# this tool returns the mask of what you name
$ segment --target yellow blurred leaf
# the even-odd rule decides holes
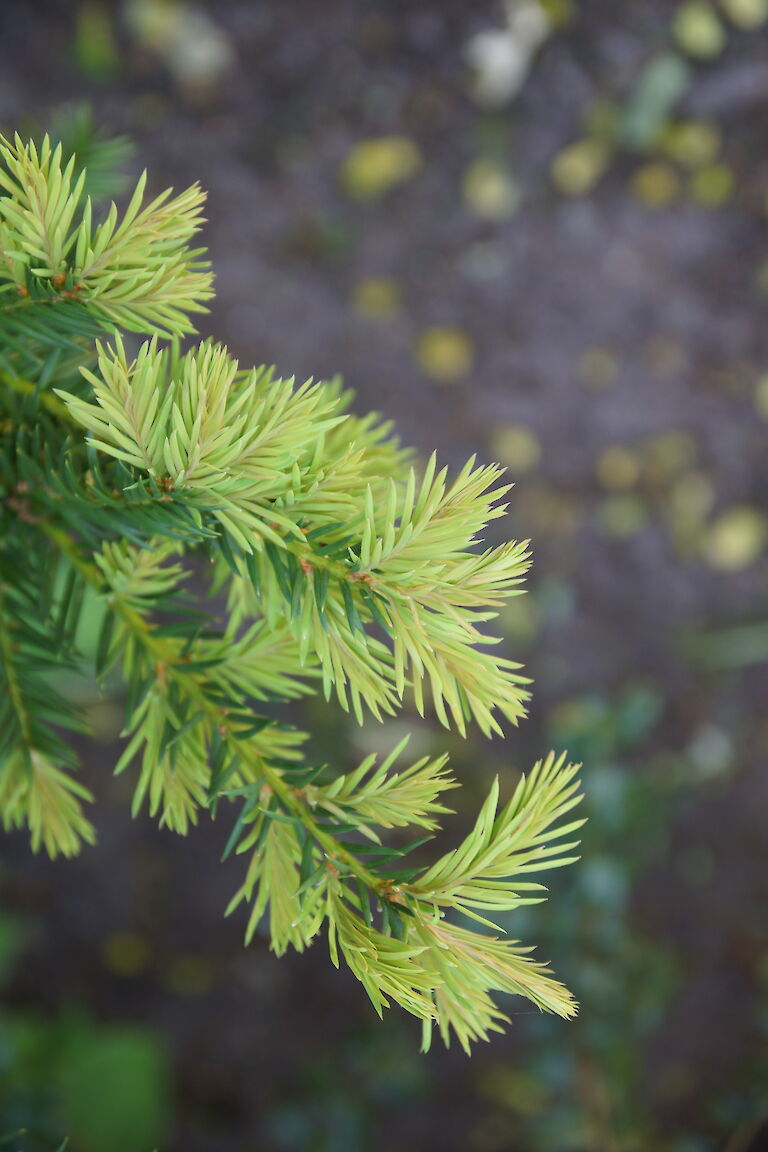
[[[187,954],[182,954],[172,958],[164,974],[164,981],[167,987],[178,996],[189,997],[194,997],[202,995],[209,990],[213,982],[213,973],[210,964],[205,957]]]
[[[722,143],[721,135],[716,126],[704,121],[687,121],[674,124],[667,129],[662,142],[663,151],[673,160],[686,167],[695,168],[714,162],[720,150]]]
[[[648,519],[647,509],[643,503],[638,497],[631,495],[613,495],[605,498],[600,505],[597,512],[598,523],[605,534],[611,536],[619,538],[627,538],[636,534],[645,527]]]
[[[715,503],[715,492],[714,485],[710,477],[701,471],[691,471],[682,475],[672,484],[663,507],[669,531],[678,551],[688,555],[699,550],[703,526]]]
[[[687,432],[677,429],[668,429],[646,440],[643,449],[643,459],[644,471],[650,480],[664,483],[677,474],[691,467],[696,460],[697,446],[694,437]]]
[[[692,471],[683,475],[676,481],[669,494],[669,505],[673,515],[687,524],[702,523],[713,507],[715,499],[715,489],[711,478],[701,471]]]
[[[768,538],[768,526],[765,515],[756,508],[748,506],[735,506],[716,519],[708,529],[702,544],[704,558],[711,567],[728,572],[738,571],[748,567],[756,561],[763,552]]]
[[[633,173],[631,180],[631,190],[636,199],[645,206],[651,208],[658,208],[668,205],[679,195],[680,187],[680,182],[676,172],[667,164],[657,161],[653,161],[642,165]]]
[[[528,472],[537,465],[541,456],[540,442],[533,431],[524,425],[513,423],[498,425],[492,436],[490,447],[492,457],[515,473]]]
[[[125,7],[126,21],[130,30],[143,45],[158,53],[162,53],[171,46],[178,35],[179,24],[183,17],[183,8],[179,0],[127,0]]]
[[[573,0],[538,0],[550,26],[554,31],[566,27],[575,19],[576,11]]]
[[[565,195],[580,196],[587,194],[593,189],[606,171],[610,158],[610,151],[602,141],[590,138],[584,138],[573,143],[560,152],[552,162],[551,171],[553,182],[559,191]]]
[[[612,445],[601,452],[596,459],[595,466],[596,475],[602,486],[611,489],[625,489],[633,487],[640,475],[640,462],[637,452],[623,445]]]
[[[754,29],[759,27],[768,20],[768,0],[720,0],[721,7],[730,21],[737,27],[743,29]]]
[[[706,207],[716,208],[726,203],[733,193],[734,185],[734,176],[732,170],[723,163],[707,165],[700,168],[692,175],[689,186],[690,196],[698,203]]]
[[[104,941],[101,948],[103,962],[110,972],[120,976],[127,977],[135,976],[147,968],[150,960],[150,947],[148,941],[137,933],[127,931],[111,933]]]
[[[376,198],[413,178],[422,165],[421,153],[413,141],[403,136],[391,135],[359,141],[346,156],[341,169],[341,179],[346,192],[352,197],[362,199]]]
[[[463,182],[463,195],[468,207],[479,217],[495,221],[508,220],[517,210],[520,203],[520,189],[501,164],[493,160],[480,158],[471,163],[465,171]]]
[[[616,356],[610,348],[599,346],[595,346],[585,350],[580,358],[579,367],[579,376],[582,383],[588,388],[600,388],[608,386],[615,381],[618,371],[618,361]]]
[[[385,319],[391,316],[400,308],[402,300],[400,286],[394,278],[368,278],[358,282],[354,287],[352,294],[352,305],[356,313],[366,319]]]
[[[422,369],[430,376],[439,381],[453,382],[466,375],[472,365],[473,351],[471,342],[464,332],[456,328],[435,326],[426,329],[419,335],[416,346],[416,358]]]
[[[699,59],[711,59],[720,54],[725,46],[726,38],[725,30],[714,8],[703,0],[687,0],[677,8],[672,24],[672,34],[679,47],[690,56]]]

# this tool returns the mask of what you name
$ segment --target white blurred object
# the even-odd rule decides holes
[[[203,89],[213,86],[224,74],[234,61],[234,50],[226,33],[201,6],[181,0],[128,0],[125,7],[127,24],[140,42],[163,58],[177,82],[186,89]]]
[[[465,53],[473,74],[471,94],[475,102],[486,108],[499,108],[509,103],[519,94],[527,79],[536,53],[551,33],[551,26],[546,14],[538,0],[504,0],[503,6],[504,24],[501,28],[477,33],[467,43]]]

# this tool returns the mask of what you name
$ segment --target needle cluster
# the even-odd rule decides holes
[[[504,933],[498,918],[545,895],[532,873],[571,862],[579,796],[575,767],[551,753],[524,778],[504,805],[495,784],[464,842],[429,866],[411,866],[400,828],[429,838],[438,828],[455,781],[443,756],[406,760],[404,745],[345,774],[307,756],[305,734],[275,718],[274,704],[321,690],[361,721],[394,715],[407,699],[462,734],[472,722],[488,736],[523,717],[529,691],[518,664],[495,653],[491,623],[508,597],[519,595],[530,557],[525,543],[482,544],[488,524],[505,514],[502,469],[470,462],[453,477],[432,458],[420,469],[378,417],[353,415],[339,381],[294,382],[265,367],[244,371],[223,346],[207,340],[181,347],[211,297],[211,273],[203,251],[194,247],[205,197],[198,187],[148,198],[143,175],[124,210],[92,202],[86,169],[47,138],[38,144],[17,138],[0,141],[0,816],[6,828],[27,828],[33,848],[70,857],[95,837],[68,732],[84,730],[84,718],[67,687],[84,675],[106,688],[123,683],[125,747],[114,770],[134,775],[133,812],[145,811],[182,835],[203,815],[235,810],[227,851],[243,857],[243,881],[229,908],[247,905],[247,937],[263,924],[277,953],[304,948],[324,933],[334,964],[344,959],[379,1011],[394,1001],[423,1021],[425,1047],[435,1025],[446,1042],[452,1032],[464,1047],[498,1029],[505,1019],[494,993],[523,994],[544,1010],[570,1016],[576,1009],[568,991]],[[100,622],[92,644],[83,639],[93,618]]]

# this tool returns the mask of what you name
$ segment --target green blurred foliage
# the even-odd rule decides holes
[[[30,1013],[5,1010],[0,1017],[0,1127],[7,1133],[20,1133],[13,1143],[14,1152],[51,1152],[66,1133],[69,1152],[107,1152],[113,1148],[125,1152],[147,1152],[161,1143],[167,1134],[172,1111],[166,1051],[152,1031],[120,1025],[98,1025],[78,1015],[54,1020]]]
[[[0,1009],[0,1147],[17,1152],[56,1152],[65,1139],[68,1152],[146,1152],[162,1143],[168,1132],[171,1114],[171,1093],[169,1063],[165,1045],[153,1031],[136,1025],[94,1022],[80,1008],[51,1015],[10,1007]],[[0,981],[5,981],[22,958],[25,938],[23,923],[3,910],[0,914]]]

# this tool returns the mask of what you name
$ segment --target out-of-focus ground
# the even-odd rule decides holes
[[[71,1152],[294,1152],[740,1152],[765,1147],[757,1130],[768,1115],[768,595],[768,39],[761,0],[709,4],[548,0],[538,26],[495,3],[448,0],[224,0],[207,4],[2,1],[0,8],[0,120],[4,131],[47,122],[57,106],[87,98],[105,127],[132,135],[155,188],[201,180],[210,194],[206,240],[217,270],[218,301],[201,329],[225,340],[244,363],[268,361],[299,377],[343,373],[361,411],[373,407],[395,419],[405,441],[457,468],[472,453],[506,462],[517,487],[495,535],[533,538],[532,591],[505,618],[509,652],[523,659],[535,682],[531,718],[504,742],[461,741],[409,716],[390,728],[357,730],[336,710],[315,709],[319,753],[340,763],[413,727],[418,745],[448,747],[466,786],[456,834],[495,771],[509,790],[518,772],[552,744],[583,758],[589,814],[581,863],[551,878],[551,901],[510,917],[510,932],[536,943],[583,1003],[576,1023],[552,1021],[513,1001],[509,1032],[466,1059],[458,1049],[419,1057],[417,1027],[393,1013],[379,1023],[352,979],[330,967],[323,947],[278,962],[260,941],[244,951],[241,921],[221,918],[240,873],[238,861],[216,862],[229,830],[225,818],[181,841],[125,814],[129,782],[110,780],[117,712],[107,701],[90,709],[102,736],[86,753],[86,776],[98,795],[99,845],[72,863],[48,865],[14,837],[2,845],[0,1130],[30,1129],[1,1147],[51,1151],[68,1132]]]

